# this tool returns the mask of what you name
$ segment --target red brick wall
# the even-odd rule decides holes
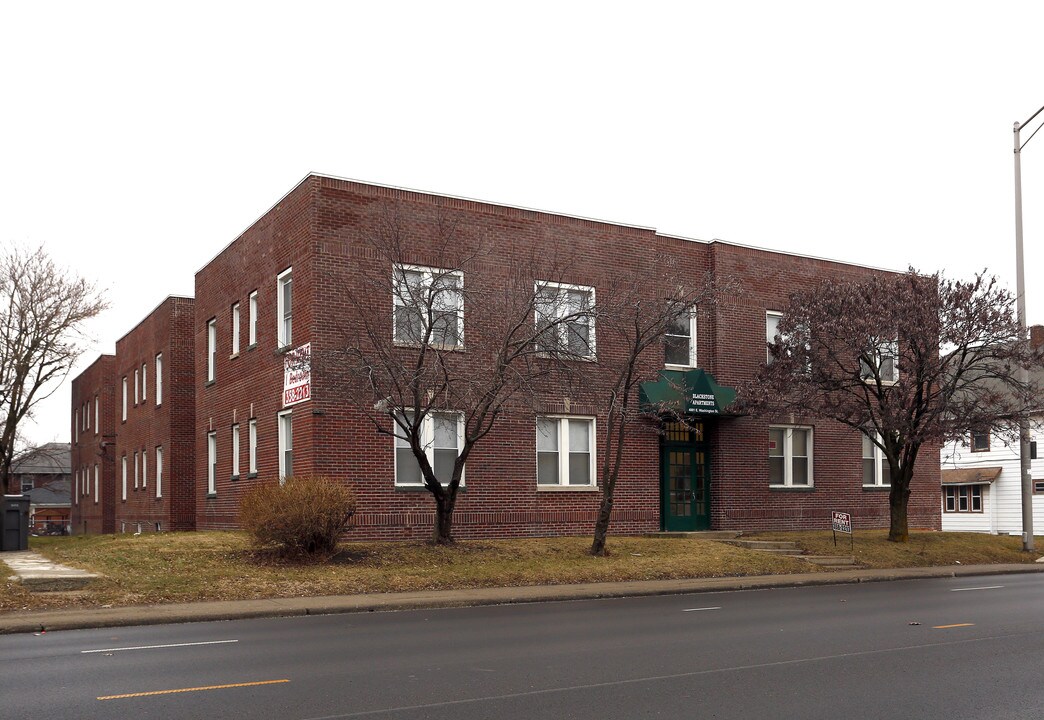
[[[168,297],[132,330],[117,341],[114,380],[116,391],[117,433],[115,463],[117,501],[115,513],[115,531],[120,532],[144,532],[194,529],[194,502],[195,493],[193,428],[194,400],[192,381],[194,302],[191,298]],[[156,447],[163,447],[163,473],[161,496],[157,497]],[[156,354],[162,354],[162,395],[157,405]],[[127,460],[127,499],[122,498],[122,460],[125,456]],[[127,377],[127,418],[122,421],[122,383]],[[138,467],[138,478],[135,482],[135,455]],[[136,373],[138,394],[135,398]]]
[[[102,355],[72,381],[70,429],[71,451],[71,467],[73,472],[72,495],[72,532],[78,534],[112,533],[114,525],[114,501],[115,413],[113,380],[115,361],[114,355]],[[89,401],[90,429],[82,429],[81,409]],[[98,465],[99,481],[99,494],[94,491],[94,466]],[[89,493],[84,493],[83,474],[89,471]],[[99,401],[98,424],[95,419],[95,399]]]

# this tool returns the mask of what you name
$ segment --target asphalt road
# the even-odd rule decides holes
[[[927,580],[474,608],[273,619],[0,636],[0,718],[276,718],[292,720],[346,718],[518,719],[549,718],[913,718],[1044,718],[1044,574]]]

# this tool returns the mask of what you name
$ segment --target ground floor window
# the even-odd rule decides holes
[[[890,486],[890,466],[881,449],[868,434],[862,433],[863,486]],[[879,439],[880,435],[874,434]]]
[[[813,481],[812,464],[812,427],[769,427],[769,485],[783,487],[810,487]]]
[[[537,417],[537,486],[595,486],[595,444],[594,419],[578,417]]]
[[[280,483],[284,483],[286,478],[293,475],[293,436],[292,411],[287,410],[279,413],[278,418],[279,469]],[[236,445],[238,445],[238,425],[236,431]]]
[[[448,485],[452,478],[454,466],[463,444],[463,415],[456,412],[429,412],[422,420],[420,428],[420,442],[426,458],[436,477],[443,485]],[[396,423],[395,430],[395,485],[400,486],[423,486],[423,479],[419,461],[413,453],[409,440],[405,437],[402,428]],[[410,412],[408,416],[400,415],[399,421],[409,425],[414,417]]]
[[[944,488],[944,511],[948,513],[961,512],[983,512],[982,494],[983,496],[983,485],[969,485],[967,486],[948,486]]]

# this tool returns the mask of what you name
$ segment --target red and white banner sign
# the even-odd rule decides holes
[[[282,403],[284,407],[310,400],[311,396],[310,387],[310,342],[287,352],[284,358],[284,378],[283,399]]]

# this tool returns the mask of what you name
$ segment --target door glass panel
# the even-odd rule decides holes
[[[671,515],[678,517],[689,517],[692,513],[691,497],[692,489],[692,457],[690,451],[671,451],[669,455],[669,480]]]

